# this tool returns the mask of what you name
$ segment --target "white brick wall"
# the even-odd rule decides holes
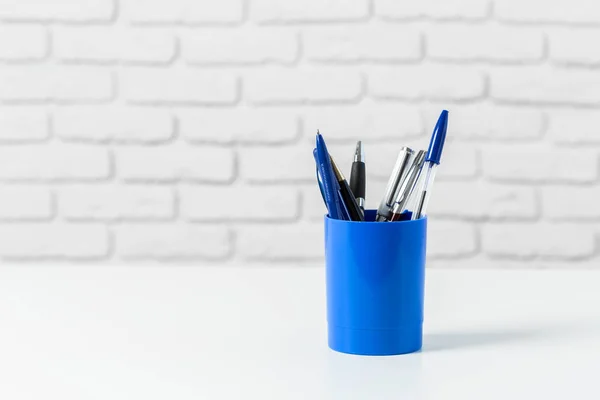
[[[409,2],[390,0],[18,0],[0,0],[0,261],[135,262],[139,261],[207,263],[321,262],[323,254],[322,203],[316,183],[312,151],[315,131],[320,128],[337,160],[348,175],[355,140],[362,139],[366,146],[369,179],[367,204],[377,206],[398,149],[404,144],[423,149],[441,108],[450,109],[449,137],[430,207],[429,260],[431,267],[600,267],[600,50],[600,3],[590,0],[425,0]]]

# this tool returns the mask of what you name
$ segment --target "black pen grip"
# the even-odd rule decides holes
[[[353,162],[351,169],[350,180],[350,188],[355,197],[365,199],[365,187],[366,179],[365,162]]]

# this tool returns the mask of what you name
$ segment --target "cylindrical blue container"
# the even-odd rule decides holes
[[[392,355],[410,353],[420,350],[422,345],[422,334],[426,248],[426,218],[410,221],[408,213],[405,220],[394,222],[374,222],[376,210],[365,210],[365,222],[337,220],[325,217],[326,272],[328,335],[328,344],[331,349],[345,353],[364,355]]]

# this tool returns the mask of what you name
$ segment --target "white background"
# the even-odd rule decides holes
[[[154,261],[222,264],[280,262],[292,265],[319,263],[323,256],[322,215],[325,211],[315,182],[312,152],[316,128],[324,134],[332,153],[348,175],[355,140],[362,139],[367,152],[368,204],[377,205],[400,146],[425,148],[440,110],[450,110],[448,139],[430,207],[429,267],[581,268],[598,267],[600,125],[600,3],[590,0],[404,1],[382,0],[162,0],[0,0],[0,258],[4,261],[73,261],[79,263]]]

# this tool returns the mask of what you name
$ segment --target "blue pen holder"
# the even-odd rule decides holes
[[[374,222],[376,210],[365,210],[365,222],[338,220],[325,217],[326,273],[328,336],[329,348],[339,352],[362,355],[393,355],[409,353],[421,350],[422,336],[427,218],[410,221],[410,214],[405,214],[405,220],[394,222]]]

